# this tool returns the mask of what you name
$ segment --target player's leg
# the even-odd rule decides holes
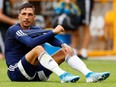
[[[65,61],[65,58],[67,54],[66,53],[63,49],[61,49],[59,50],[51,56],[53,57],[53,58],[58,64],[59,65]]]
[[[38,50],[39,47],[36,47],[34,48],[29,52],[21,59],[20,60],[19,62],[14,65],[10,65],[9,67],[8,74],[9,78],[13,81],[30,81],[34,79],[36,75],[36,73],[38,66],[37,65],[39,64],[38,59],[37,59],[40,53],[45,51],[42,49],[40,49]]]
[[[86,21],[82,24],[85,24],[83,26],[84,34],[83,41],[80,53],[79,57],[86,59],[87,59],[88,55],[87,49],[89,44],[90,40],[91,37],[89,28],[90,24],[92,11],[94,4],[94,0],[84,0],[84,6],[83,4],[84,8],[82,9],[83,11],[82,10],[83,20]]]
[[[1,32],[0,30],[0,59],[4,59],[5,58],[4,56],[4,52],[5,46],[4,48],[4,43]]]
[[[108,72],[96,73],[88,69],[84,62],[77,56],[75,55],[71,56],[73,57],[67,56],[67,55],[63,49],[60,50],[53,55],[54,60],[59,64],[60,64],[65,60],[70,67],[81,72],[83,74],[84,74],[87,79],[86,78],[86,82],[95,82],[104,80],[109,77],[110,73]]]
[[[13,81],[32,81],[36,74],[37,66],[35,66],[31,64],[27,61],[25,57],[23,57],[19,62],[14,65],[10,65],[8,69],[8,75],[12,82]]]
[[[67,55],[63,49],[62,49],[57,52],[52,56],[57,63],[60,64],[64,61],[66,61],[68,65],[75,69],[80,71],[81,72],[85,75],[90,72],[93,72],[87,68],[85,64],[78,56],[74,55],[72,57],[68,56]]]
[[[78,44],[80,40],[78,39],[80,39],[79,36],[80,38],[79,32],[80,34],[79,29],[75,29],[77,30],[71,31],[71,36],[72,34],[71,38],[71,42],[72,44],[71,45],[74,50],[74,52],[77,56],[78,54],[77,49],[79,44]]]
[[[38,65],[38,69],[37,76],[33,79],[37,81],[40,79],[42,80],[40,81],[44,81],[48,80],[48,79],[52,73],[53,72],[45,68],[40,64]],[[65,55],[66,55],[64,51],[60,50],[59,51],[53,54],[52,57],[57,63],[59,65],[63,62],[65,61]]]
[[[41,65],[45,68],[53,72],[59,76],[61,80],[61,81],[68,82],[74,82],[72,81],[76,82],[79,78],[79,76],[75,76],[71,75],[69,77],[69,73],[68,73],[61,69],[51,56],[48,54],[47,55],[47,51],[46,53],[44,49],[42,46],[36,46],[36,47],[32,49],[29,53],[27,53],[25,57],[27,61],[31,64],[36,66],[37,65],[39,64],[39,61]],[[68,79],[67,80],[67,76],[66,76],[62,78],[62,74],[63,75],[66,74],[68,75]]]
[[[83,28],[84,31],[83,33],[84,33],[82,46],[80,52],[81,55],[79,55],[80,58],[87,59],[88,57],[87,48],[89,44],[91,36],[90,35],[89,25],[83,25],[84,30]]]
[[[87,66],[85,64],[78,56],[74,55],[75,56],[65,58],[66,61],[68,65],[74,69],[80,71],[84,76],[85,74],[86,80],[86,82],[96,82],[104,80],[109,77],[110,73],[108,72],[96,73],[87,68]]]
[[[66,57],[67,55],[63,49],[60,50],[54,54],[52,55],[54,56],[52,56],[57,63],[60,64],[65,61],[66,61],[68,65],[74,69],[79,71],[85,75],[87,79],[86,78],[86,82],[95,82],[104,80],[109,77],[110,73],[109,72],[97,73],[94,72],[88,69],[85,64],[81,59],[80,61],[80,58],[75,55],[71,57]],[[47,74],[46,75],[48,76],[52,73],[47,70],[45,68],[44,70]]]

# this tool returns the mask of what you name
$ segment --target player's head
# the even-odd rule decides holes
[[[35,9],[33,5],[29,3],[26,3],[22,5],[21,6],[19,10],[19,14],[18,17],[20,21],[21,27],[25,29],[31,28],[30,27],[30,25],[34,22],[35,16]]]

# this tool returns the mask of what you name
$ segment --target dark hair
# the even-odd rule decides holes
[[[25,8],[32,8],[34,11],[35,14],[35,9],[33,5],[29,3],[25,3],[21,5],[19,9],[19,14],[21,10]]]

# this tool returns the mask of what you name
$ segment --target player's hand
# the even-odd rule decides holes
[[[62,44],[62,47],[66,53],[67,54],[71,56],[75,55],[74,54],[74,52],[72,48],[66,44]]]
[[[65,31],[63,27],[60,25],[59,25],[54,29],[52,30],[54,34],[59,34],[57,33],[64,32]]]

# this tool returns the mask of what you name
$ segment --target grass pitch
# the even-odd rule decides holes
[[[85,82],[85,78],[81,73],[74,70],[68,67],[69,66],[65,63],[63,63],[60,67],[65,70],[75,75],[79,75],[81,77],[79,81],[75,83],[60,83],[60,79],[54,74],[53,73],[50,77],[50,80],[46,82],[11,82],[7,76],[7,68],[5,62],[5,60],[0,60],[0,87],[116,87],[116,61],[104,60],[86,60],[84,61],[89,68],[90,69],[96,72],[98,72],[109,71],[111,74],[109,78],[102,82],[92,83],[87,83]]]

